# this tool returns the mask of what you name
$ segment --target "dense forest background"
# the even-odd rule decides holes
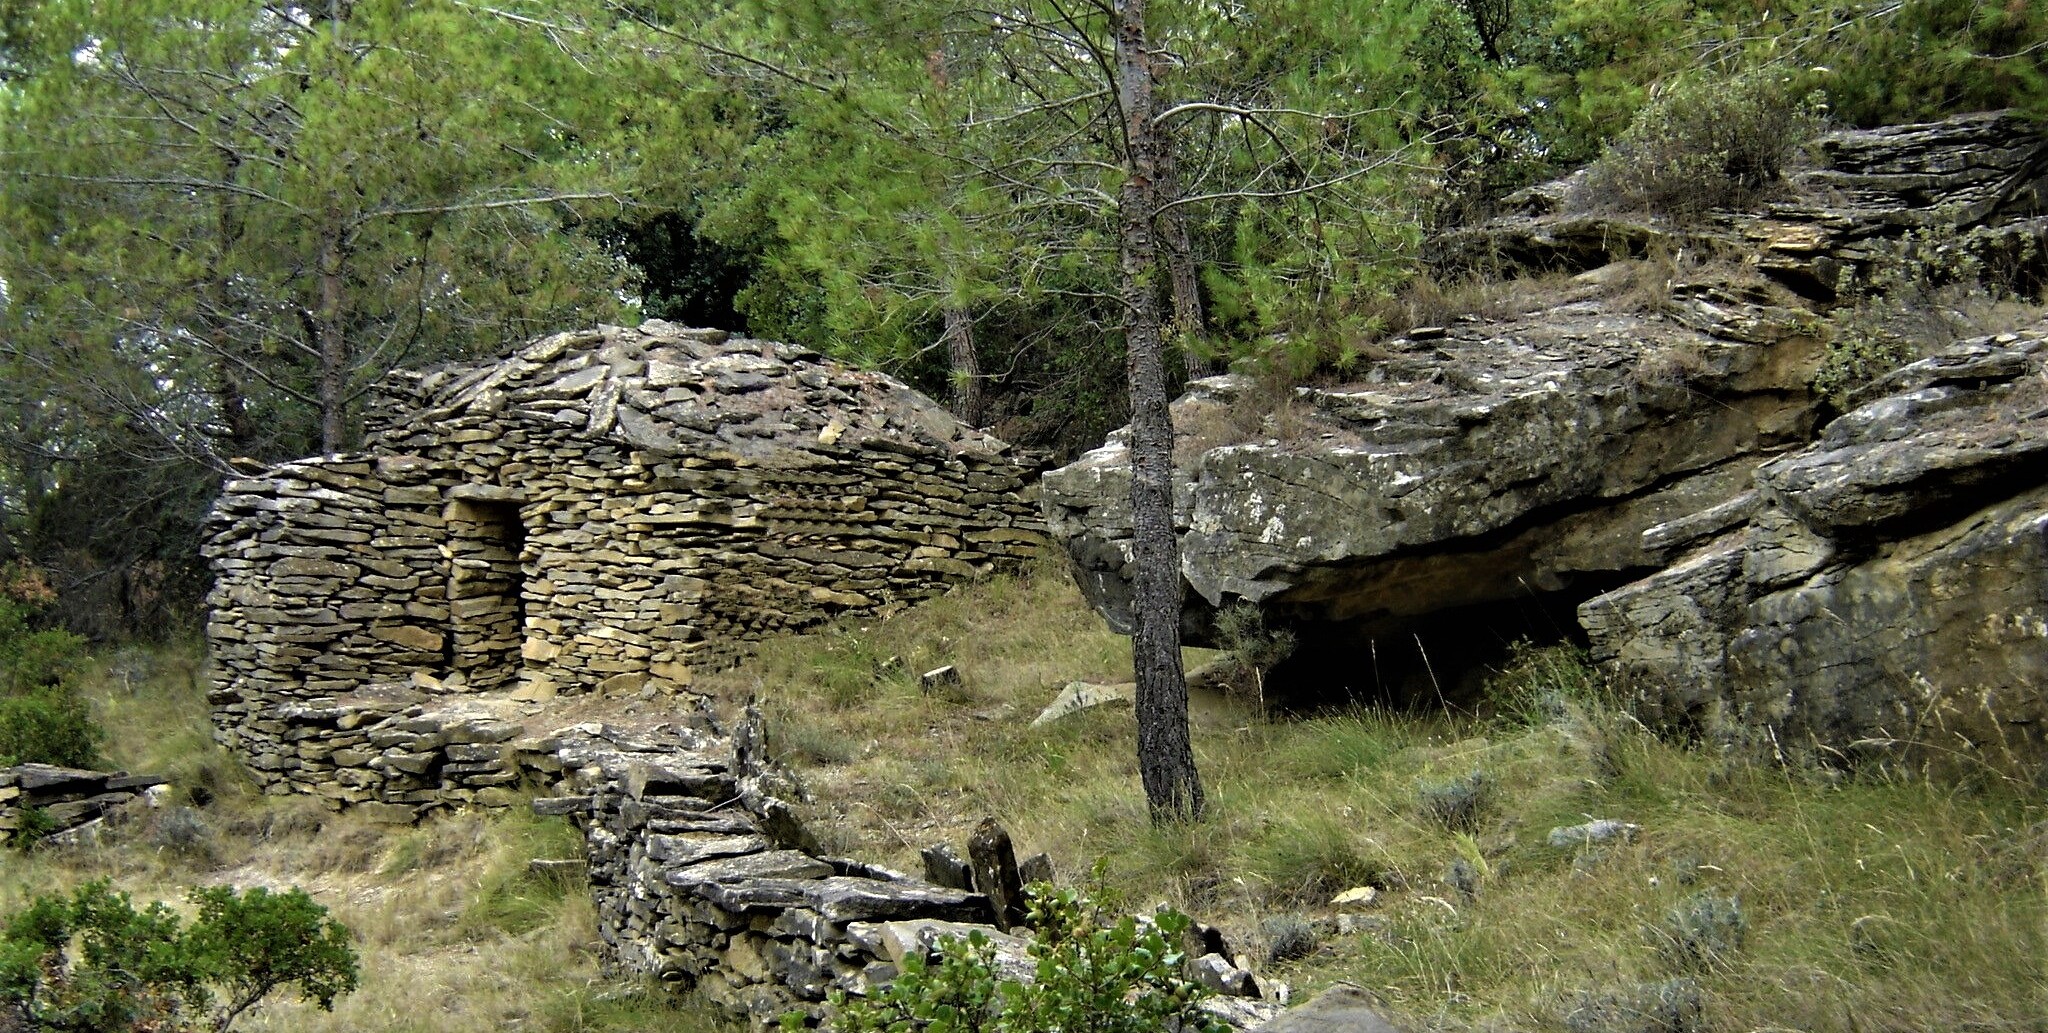
[[[0,5],[0,564],[26,560],[55,591],[51,618],[96,638],[176,632],[194,622],[204,585],[196,538],[213,493],[238,466],[354,447],[366,396],[391,368],[488,355],[543,331],[656,317],[792,341],[902,376],[1013,441],[1069,455],[1127,419],[1115,201],[1125,174],[1107,5],[1071,0],[994,5],[866,0],[337,0],[292,5],[223,0],[5,0]],[[1354,370],[1415,292],[1432,288],[1425,243],[1436,232],[1487,217],[1506,193],[1677,131],[1726,134],[1693,147],[1725,167],[1786,125],[1879,125],[2012,105],[2048,115],[2048,10],[2032,0],[1268,0],[1152,4],[1150,29],[1161,127],[1158,299],[1180,377],[1241,360],[1286,377]]]

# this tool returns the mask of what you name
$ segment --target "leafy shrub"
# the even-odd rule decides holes
[[[1682,217],[1752,204],[1777,181],[1796,152],[1820,130],[1823,107],[1818,97],[1802,91],[1795,77],[1769,66],[1732,77],[1694,75],[1680,78],[1639,110],[1628,129],[1608,147],[1573,193],[1576,208],[1634,210]]]
[[[1815,392],[1839,410],[1848,408],[1855,391],[1908,363],[1970,336],[2006,329],[2013,318],[2030,319],[2038,314],[2025,300],[2037,288],[2044,263],[2041,242],[2035,235],[1980,227],[1958,232],[1940,227],[1962,221],[1959,213],[1937,213],[1936,225],[1913,229],[1895,240],[1877,243],[1861,278],[1839,285],[1850,301],[1828,320],[1829,336],[1821,367],[1811,384]]]
[[[1846,329],[1829,338],[1822,363],[1812,382],[1813,391],[1837,409],[1847,409],[1849,397],[1858,389],[1919,358],[1918,349],[1904,338],[1862,328]]]
[[[99,762],[99,746],[104,736],[73,685],[85,662],[84,639],[61,630],[34,628],[35,610],[52,596],[33,571],[13,566],[0,571],[0,767],[28,762],[87,768]]]
[[[12,698],[0,698],[0,767],[28,763],[40,763],[71,767],[92,767],[100,762],[99,746],[104,736],[83,702],[65,691],[45,690],[34,695]]]
[[[324,1009],[358,985],[357,958],[346,930],[299,889],[276,895],[259,887],[240,894],[231,887],[210,887],[192,891],[198,917],[188,925],[161,902],[136,910],[128,896],[102,882],[89,883],[70,896],[41,895],[0,928],[0,1018],[11,1011],[31,1029],[75,1033],[172,1033],[204,1029],[220,1031],[273,992],[288,988]]]
[[[1167,909],[1145,924],[1128,915],[1108,923],[1083,898],[1065,890],[1032,893],[1028,922],[1037,932],[1028,949],[1035,963],[1032,983],[997,976],[992,942],[980,931],[941,942],[935,962],[910,955],[897,979],[864,1000],[834,993],[831,1030],[847,1033],[1141,1033],[1173,1028],[1191,1033],[1222,1033],[1227,1027],[1198,1007],[1209,991],[1182,975],[1189,918]],[[786,1031],[803,1028],[800,1014],[784,1017]]]
[[[33,847],[49,836],[58,831],[58,825],[55,819],[44,807],[30,807],[22,811],[11,844],[24,851]]]

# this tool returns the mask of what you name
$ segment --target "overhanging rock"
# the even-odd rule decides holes
[[[1787,199],[1760,213],[1716,212],[1697,224],[1564,211],[1568,183],[1527,191],[1504,218],[1437,243],[1441,267],[1529,273],[1478,312],[1383,343],[1353,383],[1277,390],[1236,376],[1197,382],[1176,405],[1176,525],[1181,535],[1185,636],[1196,644],[1220,645],[1217,614],[1242,604],[1295,633],[1301,647],[1269,689],[1315,700],[1455,694],[1517,637],[1582,640],[1578,604],[1661,570],[1684,545],[1751,519],[1758,467],[1806,446],[1831,413],[1810,387],[1823,357],[1824,314],[1842,287],[1869,283],[1905,233],[1927,231],[2007,273],[2019,289],[2039,290],[2048,270],[2048,136],[2011,113],[1985,113],[1927,125],[1832,133],[1820,142],[1821,166],[1799,174]],[[1121,632],[1132,628],[1128,438],[1120,431],[1107,445],[1044,477],[1046,523],[1069,555],[1089,601]],[[1860,519],[1854,507],[1893,503],[1851,492],[1830,503],[1827,469],[1783,468],[1783,503],[1819,524]],[[1661,575],[1705,587],[1730,560],[1700,555]],[[1673,601],[1674,615],[1712,608],[1704,596]]]
[[[1709,288],[1676,303],[1686,318],[1616,311],[1580,286],[1538,315],[1411,334],[1359,382],[1339,388],[1297,388],[1280,399],[1286,436],[1266,436],[1277,424],[1239,428],[1232,422],[1269,408],[1240,376],[1199,382],[1174,408],[1181,439],[1177,500],[1190,635],[1212,645],[1215,612],[1242,602],[1303,633],[1307,645],[1401,639],[1432,614],[1563,594],[1575,602],[1656,566],[1642,532],[1739,492],[1760,460],[1806,440],[1815,419],[1809,381],[1821,351],[1799,312]],[[1127,449],[1121,433],[1107,445],[1043,479],[1047,523],[1074,561],[1090,600],[1118,630],[1129,630],[1130,531]]]

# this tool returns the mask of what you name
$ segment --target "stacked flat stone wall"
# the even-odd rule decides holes
[[[87,828],[168,780],[163,777],[76,769],[40,764],[25,764],[0,769],[0,848],[10,844],[26,829],[45,836],[60,836]]]
[[[368,716],[346,730],[306,716],[381,705],[395,690],[421,698],[498,693],[540,704],[564,694],[681,689],[702,669],[730,664],[762,636],[803,630],[843,615],[880,613],[1025,560],[1042,547],[1033,462],[954,420],[935,404],[886,376],[841,369],[802,349],[653,323],[540,339],[501,361],[394,375],[377,405],[364,451],[289,462],[227,483],[205,549],[216,575],[208,632],[218,672],[211,697],[221,740],[244,756],[275,792],[312,792],[341,804],[380,800],[388,790],[410,807],[427,788],[390,789],[333,758],[358,755]]]
[[[693,991],[733,1012],[770,1026],[792,1010],[818,1017],[831,990],[860,995],[894,978],[905,956],[932,952],[940,939],[978,930],[991,938],[1002,973],[1029,981],[1033,967],[1022,940],[996,928],[989,897],[944,887],[857,861],[820,856],[786,805],[771,792],[779,779],[758,760],[758,724],[744,723],[728,738],[699,711],[686,724],[631,731],[589,723],[567,729],[552,739],[563,771],[562,795],[534,801],[536,813],[569,816],[586,834],[588,874],[606,954],[618,968]],[[1249,997],[1217,997],[1206,1006],[1234,1028],[1250,1027],[1278,1013],[1278,1006]]]

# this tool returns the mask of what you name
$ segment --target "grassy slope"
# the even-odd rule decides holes
[[[1225,700],[1197,705],[1195,741],[1213,812],[1199,827],[1161,831],[1148,827],[1135,773],[1129,708],[1095,711],[1040,730],[1028,722],[1066,679],[1127,679],[1127,644],[1103,630],[1062,575],[1050,571],[973,587],[899,617],[769,645],[755,662],[713,680],[722,692],[759,694],[771,717],[771,741],[813,787],[815,821],[837,846],[915,869],[915,848],[963,838],[982,815],[1001,817],[1026,850],[1050,851],[1063,875],[1136,907],[1164,899],[1221,924],[1254,956],[1305,922],[1319,934],[1312,954],[1262,968],[1302,991],[1347,978],[1378,990],[1407,1017],[1432,1028],[1564,1028],[1632,1029],[1602,1004],[1680,977],[1697,980],[1706,1030],[2039,1030],[2048,1011],[2043,861],[2048,813],[2038,791],[1991,777],[1962,788],[1872,777],[1833,781],[1665,744],[1603,707],[1583,671],[1545,655],[1520,671],[1513,696],[1551,702],[1524,721],[1358,711],[1271,722]],[[1469,829],[1452,829],[1424,811],[1426,792],[1477,772],[1486,784]],[[1550,848],[1548,830],[1594,818],[1619,818],[1644,826],[1633,842],[1605,847]],[[1674,946],[1713,937],[1712,902],[1733,896],[1740,911],[1739,947],[1703,957]],[[1377,904],[1340,936],[1327,902],[1336,891],[1368,882],[1383,889]],[[935,699],[919,692],[916,671],[957,663],[966,685]]]
[[[1270,722],[1228,699],[1197,700],[1195,744],[1214,808],[1201,826],[1161,831],[1148,826],[1136,779],[1129,708],[1097,710],[1039,730],[1028,721],[1065,680],[1127,678],[1127,646],[1088,612],[1062,574],[1044,571],[975,586],[894,618],[768,644],[757,661],[709,680],[720,692],[765,700],[774,744],[813,788],[815,824],[839,849],[913,868],[917,846],[954,842],[984,814],[1004,819],[1026,850],[1049,850],[1064,877],[1135,908],[1166,900],[1223,925],[1246,954],[1314,930],[1307,955],[1259,967],[1303,993],[1342,978],[1374,988],[1419,1026],[1449,1029],[1560,1029],[1615,1031],[1657,1028],[1601,1016],[1600,999],[1684,975],[1700,984],[1706,1030],[2042,1030],[2047,808],[2036,791],[1994,779],[1961,788],[1870,778],[1831,782],[1663,744],[1586,700],[1598,695],[1569,664],[1531,665],[1519,681],[1528,721],[1358,711]],[[258,1013],[247,1029],[357,1031],[724,1029],[712,1015],[600,976],[586,897],[526,873],[527,858],[576,854],[567,826],[521,816],[456,818],[397,832],[253,792],[207,737],[198,667],[187,650],[116,656],[93,693],[114,734],[108,752],[125,767],[171,771],[213,797],[204,809],[160,811],[103,847],[8,857],[0,869],[0,912],[39,892],[105,876],[139,896],[172,900],[200,882],[302,884],[357,932],[366,984],[328,1016],[287,1004]],[[1701,959],[1673,949],[1672,912],[1704,914],[1699,898],[1736,897],[1743,917],[1739,947]],[[1634,842],[1606,848],[1551,849],[1547,830],[1593,817],[1619,817],[1645,826]],[[1449,829],[1423,806],[1475,770],[1485,777],[1469,829]],[[1340,934],[1327,903],[1334,892],[1362,883],[1381,886],[1380,899]],[[919,692],[915,673],[951,661],[966,683],[935,698]],[[1695,922],[1695,940],[1711,941],[1718,929]]]

